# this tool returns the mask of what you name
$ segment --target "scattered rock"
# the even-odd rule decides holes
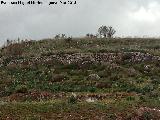
[[[124,62],[122,61],[129,62],[136,62],[153,61],[160,61],[160,57],[159,56],[155,56],[148,53],[136,52],[125,52],[121,53],[81,53],[63,54],[52,54],[48,56],[45,56],[33,57],[28,60],[22,59],[17,60],[13,59],[9,61],[7,61],[7,65],[12,63],[13,64],[28,63],[26,64],[33,66],[31,65],[38,64],[47,64],[52,65],[55,61],[64,64],[68,64],[77,63],[81,65],[82,66],[86,66],[87,64],[91,64],[91,65],[96,63],[109,62]],[[3,66],[5,62],[5,59],[1,57],[0,64]]]
[[[160,118],[160,110],[156,109],[153,108],[153,109],[145,107],[140,107],[142,108],[137,109],[134,116],[131,117],[131,120],[159,120]]]
[[[87,98],[86,101],[87,102],[91,103],[96,101],[96,99],[94,98]]]
[[[100,80],[100,79],[99,75],[95,74],[91,74],[88,76],[88,80]]]
[[[137,75],[137,73],[135,69],[134,68],[130,68],[126,71],[128,71],[128,75],[131,77]]]

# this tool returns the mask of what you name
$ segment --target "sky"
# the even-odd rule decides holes
[[[69,36],[77,37],[81,37],[86,35],[87,33],[91,33],[96,34],[100,26],[104,25],[108,26],[112,26],[117,32],[116,32],[115,36],[141,36],[160,37],[160,0],[76,0],[76,4],[60,4],[60,0],[39,0],[44,3],[40,5],[37,4],[33,5],[26,4],[30,0],[22,0],[26,5],[20,5],[22,4],[16,5],[10,4],[11,1],[17,1],[15,0],[4,0],[2,1],[7,2],[7,4],[0,4],[0,45],[4,43],[8,38],[13,40],[18,38],[25,39],[34,39],[36,40],[46,38],[53,38],[56,34],[63,33]],[[47,5],[51,1],[59,2],[57,5]],[[33,0],[37,2],[38,0]],[[61,0],[63,2],[66,0]]]

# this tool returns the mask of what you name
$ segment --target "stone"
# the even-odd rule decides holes
[[[88,80],[100,80],[100,79],[99,75],[95,74],[91,74],[88,76]]]

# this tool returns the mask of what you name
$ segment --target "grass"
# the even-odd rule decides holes
[[[68,118],[73,119],[77,119],[77,120],[81,117],[88,119],[92,117],[105,117],[102,119],[108,119],[113,117],[115,118],[120,114],[125,118],[130,117],[131,115],[141,104],[138,100],[137,98],[132,100],[127,98],[126,100],[124,99],[119,101],[119,100],[113,102],[107,103],[101,102],[89,103],[83,102],[79,102],[75,104],[71,103],[68,103],[64,101],[57,101],[53,100],[49,101],[33,102],[21,102],[1,103],[0,106],[2,108],[0,111],[0,118],[6,119],[4,118],[24,119],[33,118],[38,120],[39,119],[65,119],[65,117]],[[151,102],[153,100],[151,99],[144,103],[143,102],[143,106],[146,106],[148,103],[151,108],[157,108],[159,104],[157,100],[154,100],[154,104],[150,104],[150,100]]]
[[[20,119],[30,117],[36,117],[44,119],[45,116],[51,117],[50,119],[52,118],[52,114],[54,115],[53,118],[58,118],[58,114],[62,114],[63,116],[65,113],[68,118],[70,116],[66,114],[69,113],[71,114],[76,112],[74,111],[81,112],[81,109],[85,110],[86,108],[89,109],[93,109],[102,110],[106,107],[104,105],[96,104],[89,104],[83,103],[73,104],[69,104],[65,102],[51,101],[47,101],[43,102],[43,101],[41,102],[32,102],[20,103],[14,102],[16,103],[11,103],[3,105],[1,105],[1,108],[3,108],[0,113],[4,115],[0,117],[4,118],[6,116],[12,117]],[[73,115],[75,114],[72,115],[75,117],[77,117]],[[61,117],[63,117],[62,115]]]

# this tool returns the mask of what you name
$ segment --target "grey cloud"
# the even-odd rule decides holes
[[[143,20],[139,21],[136,15],[137,15],[141,8],[144,8],[147,13],[149,9],[149,14],[153,14],[153,12],[159,11],[159,6],[160,2],[157,0],[77,0],[77,5],[68,5],[48,6],[47,4],[50,0],[43,0],[46,4],[41,6],[35,5],[25,5],[27,6],[15,5],[16,6],[11,5],[5,6],[0,5],[0,39],[1,45],[7,38],[14,39],[19,37],[22,38],[40,39],[43,38],[52,37],[56,34],[60,33],[64,33],[68,35],[77,36],[82,36],[88,33],[96,33],[99,26],[104,25],[112,25],[117,31],[116,35],[119,36],[126,35],[124,36],[130,35],[134,36],[137,35],[142,36],[147,34],[152,35],[158,36],[159,26],[158,28],[159,23],[158,21],[160,18],[156,16],[156,20],[153,22]],[[156,4],[156,8],[149,8],[152,3]],[[28,0],[22,0],[26,2]],[[146,19],[148,14],[146,13]]]

